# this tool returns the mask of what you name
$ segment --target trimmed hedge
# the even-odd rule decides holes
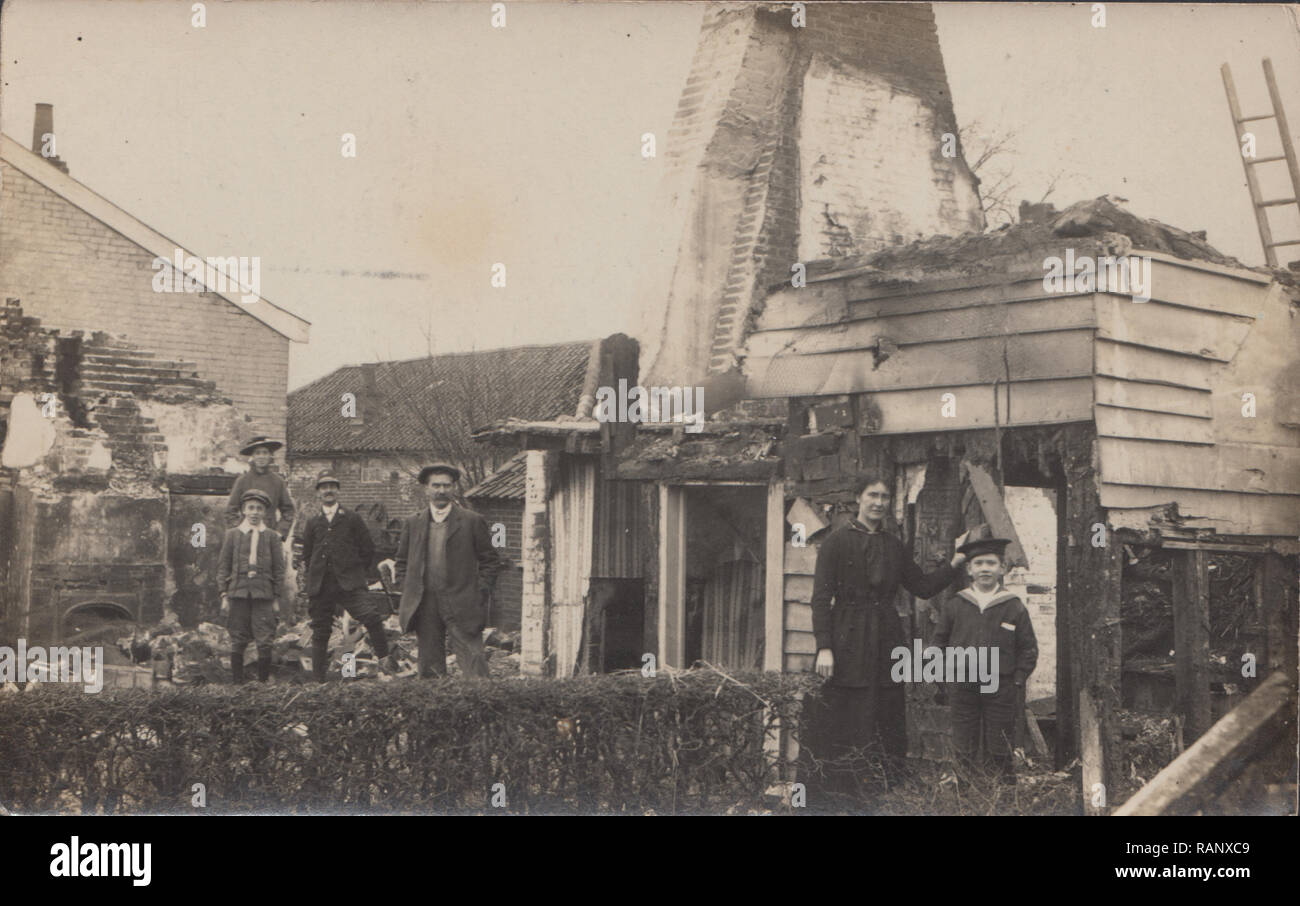
[[[812,676],[768,673],[725,676],[711,670],[693,670],[645,679],[638,672],[570,679],[459,680],[334,683],[321,686],[215,686],[157,691],[121,689],[90,695],[78,689],[48,684],[0,697],[0,803],[18,813],[451,813],[674,813],[761,810],[774,765],[762,742],[774,719],[791,729],[799,718],[801,694],[819,685]],[[192,806],[195,783],[205,786],[206,808]]]

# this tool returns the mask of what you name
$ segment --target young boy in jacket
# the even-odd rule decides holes
[[[949,687],[953,742],[959,758],[974,762],[982,739],[986,756],[994,763],[1001,781],[1015,783],[1013,752],[1015,728],[1023,701],[1023,688],[1037,661],[1038,649],[1028,610],[1019,597],[1003,588],[1001,581],[1005,571],[1004,551],[1010,540],[989,537],[986,529],[982,538],[971,540],[957,548],[968,556],[967,568],[973,583],[943,602],[933,644],[943,650],[948,647],[986,649],[991,660],[996,653],[997,677],[996,688],[982,688],[980,681],[951,683]]]
[[[221,597],[221,614],[227,617],[231,640],[231,667],[234,684],[243,682],[244,654],[249,641],[255,641],[258,653],[257,677],[260,682],[268,682],[271,663],[272,641],[279,605],[278,601],[285,575],[284,554],[280,537],[276,531],[264,524],[264,517],[271,504],[269,495],[254,487],[243,493],[241,499],[242,522],[226,531],[219,558],[217,582]]]

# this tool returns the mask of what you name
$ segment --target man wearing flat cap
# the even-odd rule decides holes
[[[973,764],[982,749],[984,758],[992,762],[1002,782],[1015,783],[1013,752],[1016,722],[1023,706],[1024,685],[1037,664],[1038,648],[1028,610],[1019,597],[1006,589],[1001,581],[1005,571],[1005,550],[1011,541],[993,536],[987,525],[982,524],[972,529],[957,550],[967,555],[972,584],[945,600],[938,613],[938,624],[933,641],[935,647],[986,650],[991,661],[996,656],[997,682],[985,687],[980,681],[951,683],[949,695],[954,748],[961,760]]]
[[[482,516],[455,503],[453,497],[461,473],[457,468],[442,462],[423,467],[418,477],[429,505],[404,521],[395,559],[379,565],[392,567],[395,582],[402,590],[399,614],[402,632],[417,631],[419,676],[445,675],[447,637],[462,671],[466,676],[487,677],[489,673],[482,641],[487,602],[504,563],[491,541],[488,526]]]
[[[359,514],[342,506],[339,501],[340,481],[328,468],[317,475],[316,489],[321,509],[308,519],[299,536],[302,543],[302,561],[307,571],[306,583],[312,639],[311,653],[313,677],[318,683],[325,680],[329,661],[328,644],[337,610],[343,608],[366,628],[373,650],[383,672],[390,673],[396,667],[389,655],[389,646],[383,623],[387,613],[367,597],[367,576],[374,564],[374,544],[369,529]]]
[[[270,469],[274,451],[280,449],[283,444],[266,436],[257,436],[250,439],[240,451],[241,455],[249,457],[250,469],[236,479],[229,496],[226,511],[228,528],[238,525],[243,517],[240,511],[242,495],[247,491],[254,488],[263,492],[269,500],[265,521],[268,526],[278,531],[281,536],[286,535],[292,525],[295,509],[287,485],[282,477]]]

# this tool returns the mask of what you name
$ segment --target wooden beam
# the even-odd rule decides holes
[[[783,666],[784,574],[785,529],[784,512],[784,483],[778,480],[770,484],[767,489],[765,564],[764,639],[763,665],[765,671],[781,671]]]
[[[784,600],[805,603],[810,603],[814,586],[814,578],[810,575],[786,575],[784,579]]]
[[[1115,816],[1146,816],[1195,811],[1215,794],[1283,732],[1286,718],[1295,714],[1295,681],[1281,670],[1270,676],[1243,702],[1227,714],[1116,811]]]
[[[785,572],[789,575],[801,575],[812,576],[815,572],[816,557],[818,547],[814,544],[806,544],[798,547],[788,543],[785,547]],[[805,525],[810,533],[816,530],[814,527]],[[830,525],[824,519],[825,525]]]
[[[1212,420],[1170,414],[1128,409],[1099,403],[1095,407],[1095,418],[1098,434],[1105,437],[1157,440],[1189,444],[1210,445],[1215,442]]]
[[[977,463],[965,462],[965,469],[968,481],[978,500],[982,517],[996,537],[1006,538],[1011,542],[1006,551],[1007,570],[1019,566],[1028,566],[1028,561],[1009,513],[1006,508],[1002,492],[988,471]]]
[[[960,430],[1039,424],[1055,424],[1074,421],[1093,421],[1093,397],[1092,378],[1086,377],[1004,382],[997,389],[998,400],[995,408],[993,383],[964,386],[941,386],[924,389],[880,391],[863,395],[863,409],[870,416],[859,422],[866,430],[866,436]],[[944,394],[952,393],[952,408],[946,408]]]
[[[1105,483],[1102,487],[1102,503],[1109,510],[1145,509],[1177,503],[1182,526],[1192,529],[1211,529],[1217,534],[1245,535],[1266,537],[1293,538],[1300,534],[1300,495],[1246,493],[1200,489],[1167,488]]]
[[[1123,546],[1099,504],[1097,481],[1092,468],[1095,440],[1081,449],[1075,446],[1063,452],[1067,490],[1064,496],[1066,541],[1065,574],[1058,577],[1058,607],[1068,614],[1068,638],[1058,640],[1058,657],[1065,648],[1070,670],[1070,689],[1076,702],[1079,751],[1084,763],[1082,795],[1088,814],[1101,814],[1102,807],[1093,805],[1098,783],[1106,793],[1116,788],[1119,750],[1119,729],[1116,713],[1120,707],[1121,645],[1120,600]]]
[[[1262,674],[1280,670],[1290,677],[1294,685],[1297,679],[1297,576],[1294,561],[1271,552],[1265,555],[1257,566],[1261,573],[1260,604],[1266,629],[1267,652],[1258,668]]]
[[[798,654],[815,655],[817,651],[815,636],[811,632],[793,631],[785,632],[784,647],[786,652],[792,654]]]
[[[658,648],[660,665],[683,668],[685,655],[684,639],[685,549],[685,504],[683,487],[660,483],[659,574]]]
[[[1106,770],[1108,766],[1103,740],[1101,721],[1089,690],[1085,688],[1079,691],[1078,702],[1080,753],[1083,803],[1085,815],[1098,816],[1107,814],[1107,796]]]
[[[1099,375],[1094,378],[1095,402],[1124,408],[1167,413],[1208,419],[1213,417],[1212,408],[1212,393],[1208,390],[1199,390],[1162,384],[1155,384]]]
[[[812,608],[810,604],[797,601],[784,602],[785,613],[783,626],[786,630],[799,631],[809,633],[813,632]]]
[[[1232,543],[1218,543],[1207,541],[1186,541],[1174,539],[1161,538],[1159,546],[1166,549],[1175,550],[1198,550],[1212,552],[1221,552],[1259,555],[1265,553],[1269,550],[1267,540],[1262,540],[1256,544]]]
[[[521,605],[521,673],[528,675],[544,675],[548,654],[546,647],[549,600],[548,588],[550,539],[548,506],[550,491],[548,460],[553,454],[538,450],[527,450],[525,461],[525,493],[521,553],[523,567]]]
[[[1212,363],[1205,360],[1113,341],[1098,336],[1095,342],[1095,373],[1120,379],[1184,387],[1197,390],[1212,390],[1210,376]]]
[[[755,357],[869,350],[883,337],[902,347],[912,344],[1025,334],[1095,326],[1095,316],[1091,307],[1072,297],[1055,294],[1031,301],[1008,304],[957,307],[942,311],[909,311],[893,315],[861,317],[830,325],[812,327],[802,324],[785,329],[756,331],[746,339],[746,353]]]
[[[815,654],[808,654],[786,653],[784,660],[784,668],[786,673],[792,673],[811,672],[815,663]]]
[[[1100,293],[1094,296],[1099,337],[1224,362],[1232,361],[1254,322],[1254,318],[1209,312],[1163,304],[1154,300],[1144,303],[1136,302],[1126,297]]]
[[[1209,599],[1208,554],[1200,550],[1176,552],[1173,559],[1173,601],[1176,691],[1178,711],[1184,718],[1184,738],[1189,743],[1200,737],[1211,725],[1209,674]]]
[[[1102,438],[1099,443],[1103,481],[1112,484],[1227,491],[1260,494],[1300,494],[1300,449],[1273,445],[1224,442],[1209,446],[1145,439],[1119,438]]]
[[[1026,707],[1023,711],[1030,739],[1036,753],[1041,757],[1045,757],[1050,753],[1035,714],[1030,708]]]
[[[745,364],[748,393],[753,397],[778,397],[820,395],[982,384],[1010,379],[1017,380],[1090,376],[1093,372],[1093,329],[1071,329],[1020,336],[995,337],[920,344],[902,347],[877,363],[869,349],[810,355],[749,356]]]

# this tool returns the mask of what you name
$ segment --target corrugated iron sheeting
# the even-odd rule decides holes
[[[720,564],[705,584],[702,592],[703,618],[702,657],[712,664],[730,669],[762,669],[764,642],[764,604],[765,576],[763,564],[752,560],[738,560]]]
[[[642,515],[644,485],[639,482],[599,480],[595,503],[595,542],[593,575],[610,578],[645,578],[641,554],[644,544],[648,543],[645,520]]]
[[[555,654],[555,676],[572,677],[581,647],[584,610],[592,564],[596,463],[593,459],[565,456],[561,463],[550,503],[552,543],[551,557],[553,566],[549,651]]]

